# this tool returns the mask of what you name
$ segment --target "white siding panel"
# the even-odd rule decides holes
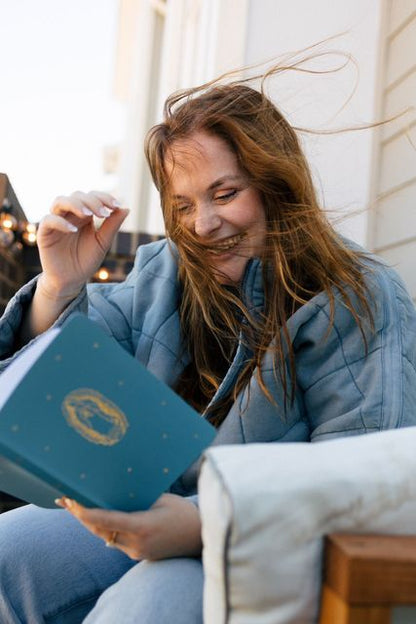
[[[379,194],[383,194],[395,187],[403,184],[416,177],[416,126],[413,126],[409,131],[407,136],[403,134],[383,145],[381,151],[381,161],[379,183]]]
[[[395,31],[416,9],[415,0],[390,0],[390,25],[389,32]]]
[[[416,299],[416,109],[407,112],[396,120],[380,128],[376,169],[378,173],[374,181],[373,223],[372,246],[390,265],[395,267],[402,276],[414,299]],[[416,0],[383,0],[389,8],[387,16],[386,36],[384,40],[385,62],[381,76],[380,94],[381,98],[381,117],[385,119],[398,114],[416,105]]]
[[[416,120],[416,41],[415,43],[415,69],[406,79],[399,83],[392,89],[387,91],[385,95],[384,106],[384,111],[382,115],[382,119],[388,119],[409,109],[406,113],[402,115],[397,119],[388,123],[382,127],[382,140],[386,140],[406,125],[409,125]]]
[[[415,240],[406,244],[387,250],[380,254],[388,263],[396,269],[403,279],[411,293],[412,297],[416,297],[416,240]]]
[[[409,71],[416,65],[416,15],[398,35],[391,40],[388,52],[387,77],[387,85],[390,85]]]
[[[416,236],[416,177],[414,183],[379,201],[377,208],[377,214],[374,245],[378,248],[388,245],[397,243],[406,239],[412,236]]]

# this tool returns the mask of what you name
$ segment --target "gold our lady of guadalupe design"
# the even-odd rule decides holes
[[[128,421],[125,415],[117,405],[100,393],[90,388],[79,388],[66,395],[62,403],[62,409],[68,424],[72,427],[82,436],[90,442],[96,444],[109,446],[117,444],[124,436],[129,425]]]

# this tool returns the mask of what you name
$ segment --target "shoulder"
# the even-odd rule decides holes
[[[361,329],[340,295],[335,293],[333,324],[330,323],[330,302],[326,293],[320,293],[297,311],[289,321],[295,353],[298,385],[303,391],[303,398],[312,427],[314,440],[325,435],[345,435],[349,432],[363,432],[414,424],[414,402],[416,398],[416,308],[400,276],[382,260],[366,252],[363,257],[363,275],[367,289],[367,301],[371,312],[372,324],[351,293],[351,300],[362,323]]]
[[[373,325],[376,332],[384,329],[391,324],[403,324],[412,328],[416,327],[416,311],[415,306],[405,285],[398,273],[381,258],[359,246],[354,242],[343,239],[345,244],[352,249],[360,253],[361,269],[366,289],[367,301],[372,317]],[[299,309],[288,321],[288,325],[293,341],[306,331],[311,331],[314,335],[323,337],[328,331],[328,324],[330,316],[330,302],[327,293],[322,292],[317,295]],[[334,330],[343,334],[352,331],[359,333],[359,329],[353,316],[347,307],[340,292],[334,291]],[[367,324],[365,312],[353,292],[348,290],[351,302],[360,318]]]
[[[156,276],[164,277],[168,279],[176,279],[178,267],[178,255],[176,247],[173,242],[167,239],[163,239],[158,241],[139,246],[136,253],[135,262],[133,271],[137,274],[143,272]]]
[[[341,381],[348,388],[347,380],[354,380],[355,387],[371,385],[370,378],[376,379],[373,385],[383,388],[390,374],[389,388],[393,379],[398,387],[402,384],[403,370],[407,369],[413,380],[416,366],[416,308],[400,276],[381,259],[367,252],[363,260],[363,275],[367,289],[367,300],[371,316],[371,320],[351,292],[351,301],[361,322],[361,328],[339,293],[335,293],[333,320],[331,325],[331,307],[327,293],[320,293],[303,306],[289,319],[288,324],[294,350],[298,374],[303,388],[317,387],[332,380],[338,386]]]
[[[114,296],[119,297],[120,293],[143,288],[146,283],[165,281],[170,282],[176,286],[177,282],[178,266],[177,258],[178,254],[174,244],[166,239],[162,239],[155,242],[141,245],[137,248],[133,268],[122,283],[96,283],[88,284],[88,293],[91,300],[97,295],[109,298]]]
[[[362,253],[362,271],[367,291],[367,301],[373,317],[375,331],[386,331],[395,327],[400,331],[415,333],[416,329],[416,310],[415,305],[407,288],[399,273],[382,258],[361,248],[356,244],[348,242]]]
[[[177,309],[180,293],[178,274],[177,254],[175,246],[169,241],[164,239],[153,243],[140,245],[137,251],[133,269],[123,282],[106,284],[96,283],[88,284],[88,300],[89,316],[98,321],[116,336],[119,341],[125,341],[129,339],[132,330],[141,331],[144,326],[153,332]]]

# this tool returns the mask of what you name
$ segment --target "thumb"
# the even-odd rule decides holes
[[[119,229],[129,213],[129,209],[121,208],[114,211],[109,217],[105,219],[99,230],[97,231],[97,235],[103,248],[107,250],[110,248],[114,238]]]

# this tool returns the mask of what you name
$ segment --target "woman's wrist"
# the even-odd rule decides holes
[[[50,284],[42,273],[39,277],[31,304],[23,318],[21,328],[19,333],[18,342],[21,346],[36,336],[42,333],[51,327],[68,306],[80,293],[84,285],[74,288],[59,289]]]
[[[63,305],[64,307],[78,296],[86,284],[82,284],[78,286],[57,287],[56,285],[52,285],[42,273],[37,281],[36,294],[48,300],[50,304],[55,302],[59,307]]]

